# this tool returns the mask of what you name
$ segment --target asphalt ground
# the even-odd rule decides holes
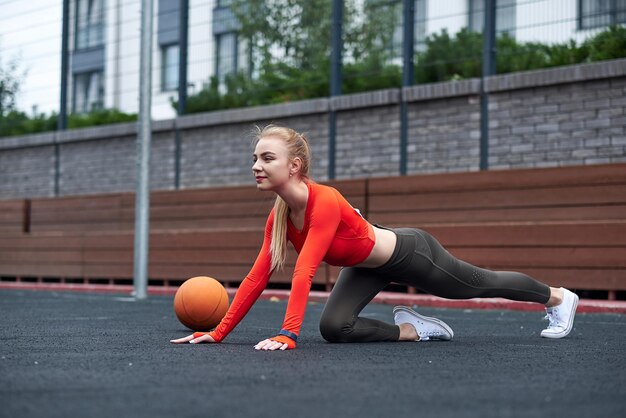
[[[138,302],[127,295],[13,290],[0,290],[0,417],[388,417],[392,416],[431,417],[626,417],[626,316],[619,314],[579,313],[570,337],[560,340],[541,339],[538,334],[545,325],[537,311],[417,308],[421,313],[442,318],[456,331],[453,342],[337,344],[326,343],[319,334],[318,323],[324,303],[310,302],[296,350],[267,352],[253,350],[255,343],[276,333],[282,322],[287,301],[259,300],[239,326],[221,344],[173,345],[168,340],[189,334],[173,314],[172,296],[153,296]],[[370,304],[362,314],[392,322],[391,305]]]

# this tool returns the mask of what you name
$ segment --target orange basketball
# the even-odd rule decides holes
[[[194,331],[208,331],[215,327],[221,320],[224,316],[229,306],[228,294],[223,286],[218,281],[213,278],[204,276],[189,278],[180,286],[175,295],[174,302],[174,311],[180,322],[187,327]]]

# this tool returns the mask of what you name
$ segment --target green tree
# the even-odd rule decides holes
[[[301,85],[308,94],[319,94],[326,95],[328,91],[322,89],[328,86],[331,48],[332,0],[234,0],[232,7],[234,13],[241,25],[239,36],[248,41],[253,57],[253,62],[259,65],[253,72],[258,72],[260,80],[266,75],[270,81],[281,80],[281,75],[292,76],[302,75]],[[342,53],[345,64],[355,64],[362,67],[369,63],[371,73],[382,68],[394,52],[393,47],[393,36],[399,22],[398,20],[401,3],[385,0],[373,0],[367,1],[345,0],[344,4],[343,35],[343,48]],[[312,82],[318,86],[309,88]]]
[[[582,48],[585,48],[588,55],[588,61],[596,61],[616,59],[626,57],[626,27],[622,26],[613,26],[591,38],[583,43]]]
[[[0,55],[0,118],[4,118],[7,114],[15,109],[16,99],[20,89],[21,84],[25,75],[25,71],[20,71],[19,64],[19,60],[16,58],[11,59],[5,65]]]
[[[233,107],[276,103],[325,96],[329,95],[331,41],[331,0],[234,0],[231,7],[240,24],[239,38],[245,41],[251,53],[251,66],[247,73],[242,72],[226,76],[222,85],[213,77],[199,93],[188,98],[187,113]],[[400,81],[400,68],[390,63],[393,53],[393,35],[398,23],[399,2],[383,0],[361,2],[354,0],[346,0],[344,4],[343,45],[344,73],[342,91],[347,93],[398,86]]]
[[[626,27],[616,25],[588,39],[579,46],[573,39],[566,43],[546,44],[535,42],[520,42],[506,33],[496,39],[496,72],[499,74],[590,62],[626,57]],[[454,36],[450,36],[444,29],[441,33],[432,35],[426,40],[427,50],[416,55],[415,83],[427,83],[475,77],[480,77],[482,65],[482,34],[463,29]]]
[[[0,136],[24,135],[34,133],[55,130],[57,125],[57,115],[53,112],[49,117],[42,113],[29,116],[24,112],[16,110],[11,110],[0,119]]]

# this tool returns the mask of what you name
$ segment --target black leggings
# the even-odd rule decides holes
[[[397,243],[391,258],[382,267],[370,268],[346,267],[342,269],[327,302],[320,321],[320,331],[324,339],[330,342],[357,342],[396,341],[399,337],[399,327],[381,321],[358,316],[362,309],[382,290],[392,282],[410,285],[433,295],[453,299],[465,299],[481,297],[500,297],[513,300],[535,302],[545,304],[550,296],[550,287],[524,274],[516,272],[497,272],[476,267],[454,257],[433,237],[423,230],[408,228],[392,229],[397,234]]]

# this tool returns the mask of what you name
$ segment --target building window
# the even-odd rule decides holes
[[[515,36],[516,20],[516,0],[500,0],[496,2],[496,34],[506,33],[513,37]],[[484,15],[485,5],[485,0],[469,0],[468,8],[469,12],[468,19],[468,26],[471,31],[482,32],[484,24],[485,14]]]
[[[104,0],[77,0],[76,5],[76,39],[75,48],[78,50],[102,45],[104,42]]]
[[[74,86],[73,109],[73,113],[88,113],[93,111],[102,109],[104,102],[104,81],[103,72],[99,71],[96,72],[82,73],[74,75]]]
[[[233,32],[225,33],[216,36],[216,75],[221,83],[223,81],[225,76],[230,73],[237,71],[238,52],[237,43],[237,34]]]
[[[162,47],[162,66],[161,70],[162,74],[161,81],[161,87],[162,91],[175,90],[178,88],[179,64],[179,46],[175,44]]]
[[[586,29],[595,28],[619,24],[626,23],[626,0],[578,0],[578,23],[579,29]]]

